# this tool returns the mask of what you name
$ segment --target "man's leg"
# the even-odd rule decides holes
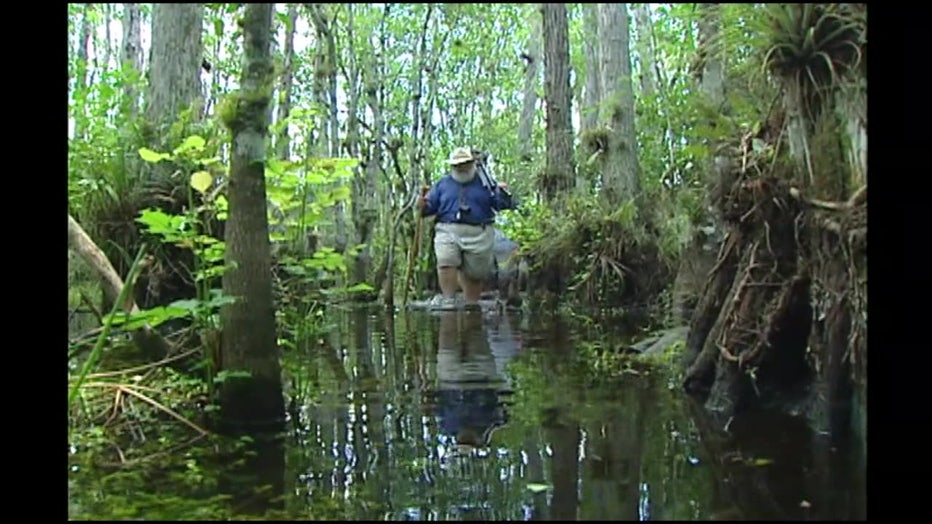
[[[465,300],[467,304],[473,304],[478,302],[482,291],[482,281],[471,277],[464,273],[462,278],[464,291]]]
[[[458,268],[447,265],[442,266],[438,264],[438,269],[437,269],[439,284],[441,289],[441,293],[446,297],[454,297],[455,294],[459,285],[457,278]]]
[[[455,235],[447,229],[446,224],[437,224],[434,242],[434,248],[438,266],[437,273],[443,301],[452,305],[458,287],[457,276],[458,268],[462,262],[460,250]]]
[[[485,228],[479,228],[471,235],[464,235],[461,239],[463,243],[462,265],[463,271],[463,283],[465,299],[467,304],[475,304],[479,300],[483,284],[491,275],[493,264],[494,230],[490,227]]]

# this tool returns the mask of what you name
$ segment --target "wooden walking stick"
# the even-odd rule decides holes
[[[423,223],[424,219],[423,215],[419,212],[417,216],[413,240],[409,252],[406,274],[403,289],[403,298],[402,303],[406,306],[408,302],[408,297],[413,271],[414,264],[419,254],[419,249],[421,241]],[[424,198],[431,187],[425,185],[421,187],[421,192],[419,198]]]

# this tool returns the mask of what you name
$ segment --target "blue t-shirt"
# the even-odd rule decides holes
[[[435,183],[429,192],[427,198],[427,202],[422,212],[423,216],[436,215],[439,223],[463,223],[477,225],[491,224],[494,220],[495,212],[513,208],[513,200],[497,186],[492,193],[484,186],[478,174],[469,182],[461,185],[448,173]],[[469,211],[461,211],[461,202]],[[460,215],[457,220],[458,211]]]

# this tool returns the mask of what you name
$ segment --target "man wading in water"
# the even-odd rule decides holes
[[[417,200],[423,216],[436,216],[434,247],[438,265],[437,271],[441,294],[434,297],[428,305],[433,309],[448,310],[457,308],[455,296],[457,289],[461,286],[464,292],[466,308],[477,309],[483,282],[491,275],[493,268],[494,224],[495,212],[514,208],[514,203],[505,183],[494,183],[487,171],[479,172],[476,160],[470,148],[457,148],[452,153],[448,161],[451,171],[434,184],[428,193]]]

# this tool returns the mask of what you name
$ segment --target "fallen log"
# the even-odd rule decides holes
[[[68,237],[69,247],[75,251],[100,277],[103,291],[106,300],[112,303],[116,302],[123,287],[124,283],[104,253],[88,235],[76,220],[69,213],[68,220]],[[131,333],[135,344],[148,358],[163,359],[170,353],[171,346],[163,337],[146,324]],[[139,309],[132,297],[130,292],[121,306],[128,313],[137,313]]]
[[[631,345],[629,349],[642,355],[648,355],[661,354],[670,346],[679,342],[685,342],[688,336],[689,330],[689,326],[677,326],[660,332],[655,335]]]

